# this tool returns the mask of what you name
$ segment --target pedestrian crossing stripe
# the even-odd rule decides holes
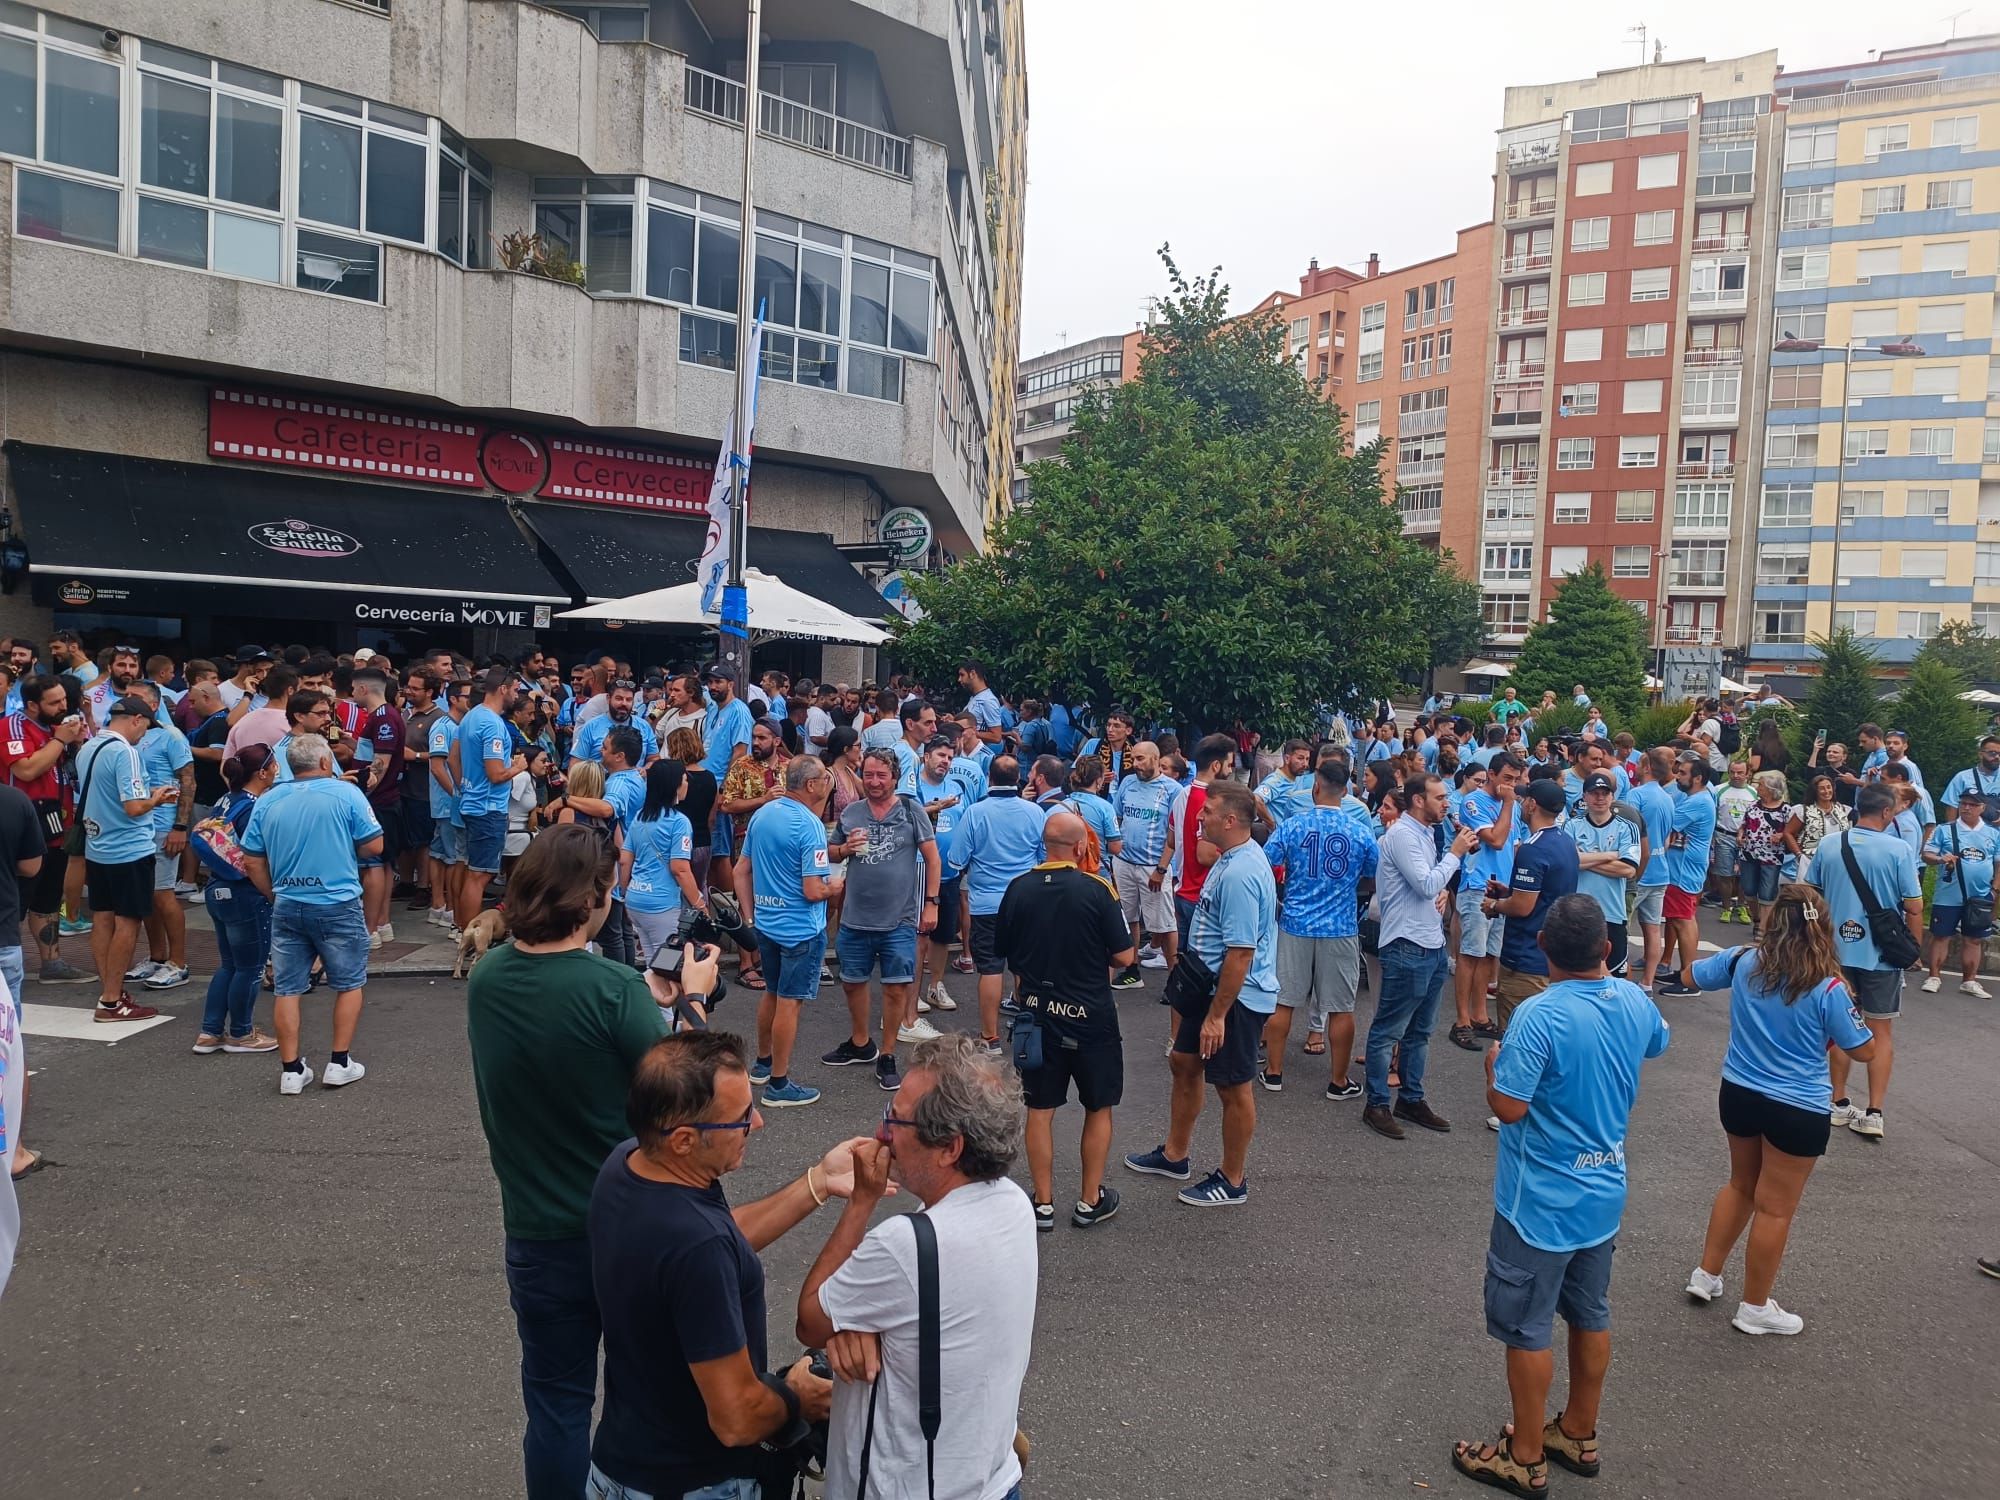
[[[22,1031],[25,1036],[90,1040],[110,1044],[132,1037],[148,1029],[172,1021],[175,1017],[165,1014],[141,1020],[113,1022],[99,1022],[94,1019],[93,1008],[86,1008],[30,1003],[22,1006]]]

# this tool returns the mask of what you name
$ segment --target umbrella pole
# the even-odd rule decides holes
[[[730,470],[728,563],[718,629],[719,658],[734,676],[736,696],[746,701],[750,674],[747,596],[744,574],[747,546],[747,493],[749,438],[757,370],[749,367],[753,359],[752,320],[755,291],[755,224],[753,202],[754,145],[761,123],[760,38],[761,0],[747,0],[744,87],[744,143],[739,250],[739,297],[737,313],[737,374],[734,425],[736,451],[731,457]]]

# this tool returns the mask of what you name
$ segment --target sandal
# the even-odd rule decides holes
[[[1471,1051],[1481,1050],[1477,1034],[1472,1024],[1457,1024],[1450,1028],[1448,1034],[1449,1040],[1460,1048]]]
[[[1561,1428],[1562,1412],[1546,1423],[1543,1434],[1546,1457],[1573,1473],[1585,1477],[1595,1477],[1600,1472],[1601,1464],[1595,1432],[1580,1438],[1570,1436]]]
[[[1327,1051],[1324,1035],[1320,1033],[1310,1033],[1303,1044],[1303,1052],[1308,1055],[1322,1055]]]
[[[1489,1040],[1500,1040],[1503,1035],[1502,1029],[1497,1022],[1490,1019],[1482,1019],[1471,1022],[1471,1028],[1478,1037]]]
[[[1453,1468],[1478,1482],[1501,1489],[1524,1500],[1534,1500],[1548,1493],[1548,1458],[1533,1464],[1525,1464],[1512,1457],[1510,1435],[1504,1432],[1491,1443],[1461,1442],[1455,1445],[1452,1456]]]
[[[17,1165],[10,1170],[10,1178],[17,1183],[37,1171],[41,1170],[44,1164],[43,1153],[27,1148],[20,1148],[16,1153],[17,1157],[23,1159],[25,1164]]]
[[[744,974],[739,972],[737,983],[744,989],[754,991],[762,991],[767,988],[766,983],[761,973],[754,973]]]

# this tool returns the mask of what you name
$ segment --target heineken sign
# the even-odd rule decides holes
[[[879,540],[894,548],[893,565],[899,568],[921,568],[926,564],[934,538],[932,523],[923,511],[914,507],[904,506],[892,509],[883,515],[879,528]]]

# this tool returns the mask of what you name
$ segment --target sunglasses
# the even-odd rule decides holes
[[[687,1127],[701,1132],[724,1131],[749,1131],[754,1125],[755,1106],[753,1105],[740,1120],[725,1122],[689,1122]]]
[[[113,647],[113,655],[126,655],[137,656],[141,654],[140,648],[136,645],[122,644]]]

